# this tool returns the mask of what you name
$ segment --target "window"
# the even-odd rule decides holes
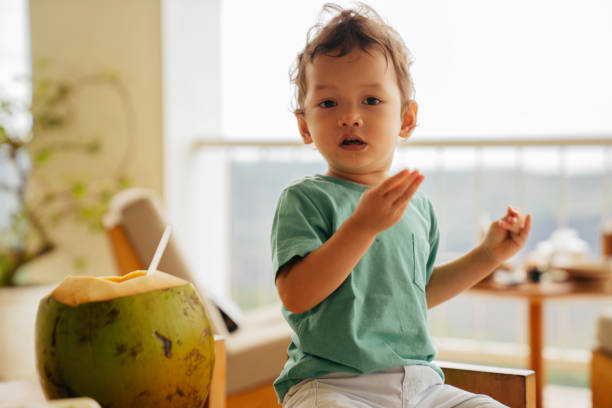
[[[7,0],[0,2],[0,94],[4,100],[19,101],[23,104],[27,104],[30,98],[31,88],[27,80],[31,70],[30,63],[28,4],[27,0]],[[0,231],[8,226],[11,209],[16,209],[16,202],[13,196],[1,188],[4,183],[12,183],[7,177],[0,177],[0,209],[9,209],[9,211],[0,211]],[[10,121],[2,120],[2,125],[12,132],[25,133],[29,129],[30,117],[24,110],[24,115],[13,115]],[[6,161],[2,160],[2,156],[8,153],[0,148],[0,174],[9,176],[13,174]],[[1,110],[0,115],[4,115]]]
[[[8,0],[0,3],[0,62],[0,90],[6,95],[27,101],[29,98],[29,88],[27,85],[27,80],[31,71],[30,64],[28,2],[25,0]]]
[[[475,136],[494,137],[580,135],[612,132],[612,75],[612,24],[609,17],[612,12],[612,3],[595,0],[557,2],[553,0],[536,1],[520,0],[505,4],[480,0],[456,2],[424,1],[405,2],[373,0],[368,2],[401,34],[415,58],[413,69],[417,101],[420,105],[419,126],[414,138]],[[291,93],[287,71],[304,45],[308,28],[315,22],[323,1],[293,3],[276,0],[252,2],[225,0],[221,5],[222,131],[227,139],[257,138],[297,140],[295,121],[289,111]],[[354,2],[340,1],[341,6],[350,7]]]

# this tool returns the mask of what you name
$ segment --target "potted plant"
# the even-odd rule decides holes
[[[39,261],[62,246],[56,238],[57,228],[63,223],[74,222],[94,234],[102,231],[101,220],[113,195],[129,185],[126,168],[134,133],[133,117],[128,92],[115,72],[107,70],[65,80],[55,79],[47,73],[48,62],[34,65],[34,73],[29,80],[32,92],[31,103],[8,98],[0,89],[0,325],[0,381],[30,377],[33,373],[33,346],[32,339],[33,321],[38,301],[50,288],[31,285],[27,275],[28,266],[35,261]],[[115,94],[120,106],[128,140],[121,158],[113,158],[114,167],[102,175],[86,175],[81,167],[58,177],[53,164],[59,157],[64,163],[73,159],[104,160],[104,134],[89,135],[87,131],[80,132],[78,128],[79,107],[75,101],[80,93],[96,88],[102,88]],[[72,249],[72,273],[82,272],[87,267],[87,259],[80,255],[78,249]]]

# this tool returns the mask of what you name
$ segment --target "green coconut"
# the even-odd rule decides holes
[[[49,295],[41,300],[37,315],[35,332],[37,368],[42,387],[48,399],[84,396],[93,398],[104,408],[141,407],[202,407],[208,394],[214,363],[214,337],[202,303],[191,283],[159,271],[146,276],[145,271],[136,271],[120,278],[68,277]]]

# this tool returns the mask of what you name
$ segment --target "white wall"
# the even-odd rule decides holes
[[[57,78],[69,79],[107,69],[115,71],[126,86],[131,101],[135,133],[129,138],[120,98],[108,88],[88,87],[76,96],[76,123],[63,131],[69,136],[102,136],[104,150],[101,157],[92,160],[84,157],[61,156],[43,171],[47,183],[51,184],[85,174],[105,174],[116,169],[125,152],[129,150],[125,168],[135,185],[153,189],[161,196],[163,192],[162,96],[161,29],[161,8],[159,0],[124,1],[120,0],[90,1],[72,0],[30,0],[31,40],[32,60],[34,64],[43,58],[52,61],[47,72]],[[69,222],[54,231],[61,248],[46,259],[33,266],[33,274],[49,280],[72,272],[72,256],[85,255],[89,264],[86,273],[97,275],[110,274],[115,268],[105,234],[90,234],[81,226]]]

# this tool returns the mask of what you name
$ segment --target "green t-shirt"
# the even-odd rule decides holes
[[[418,364],[430,366],[443,377],[442,371],[432,364],[436,351],[427,329],[427,308],[425,288],[431,276],[439,242],[439,233],[432,205],[422,193],[417,192],[411,200],[401,220],[390,228],[380,233],[344,282],[328,297],[312,309],[297,315],[283,307],[283,314],[294,331],[288,351],[289,358],[274,385],[280,402],[291,387],[304,379],[336,372],[363,374],[398,366]],[[283,190],[278,202],[271,234],[272,261],[275,272],[295,256],[304,257],[324,244],[353,212],[366,186],[328,176],[316,175],[296,182]]]

